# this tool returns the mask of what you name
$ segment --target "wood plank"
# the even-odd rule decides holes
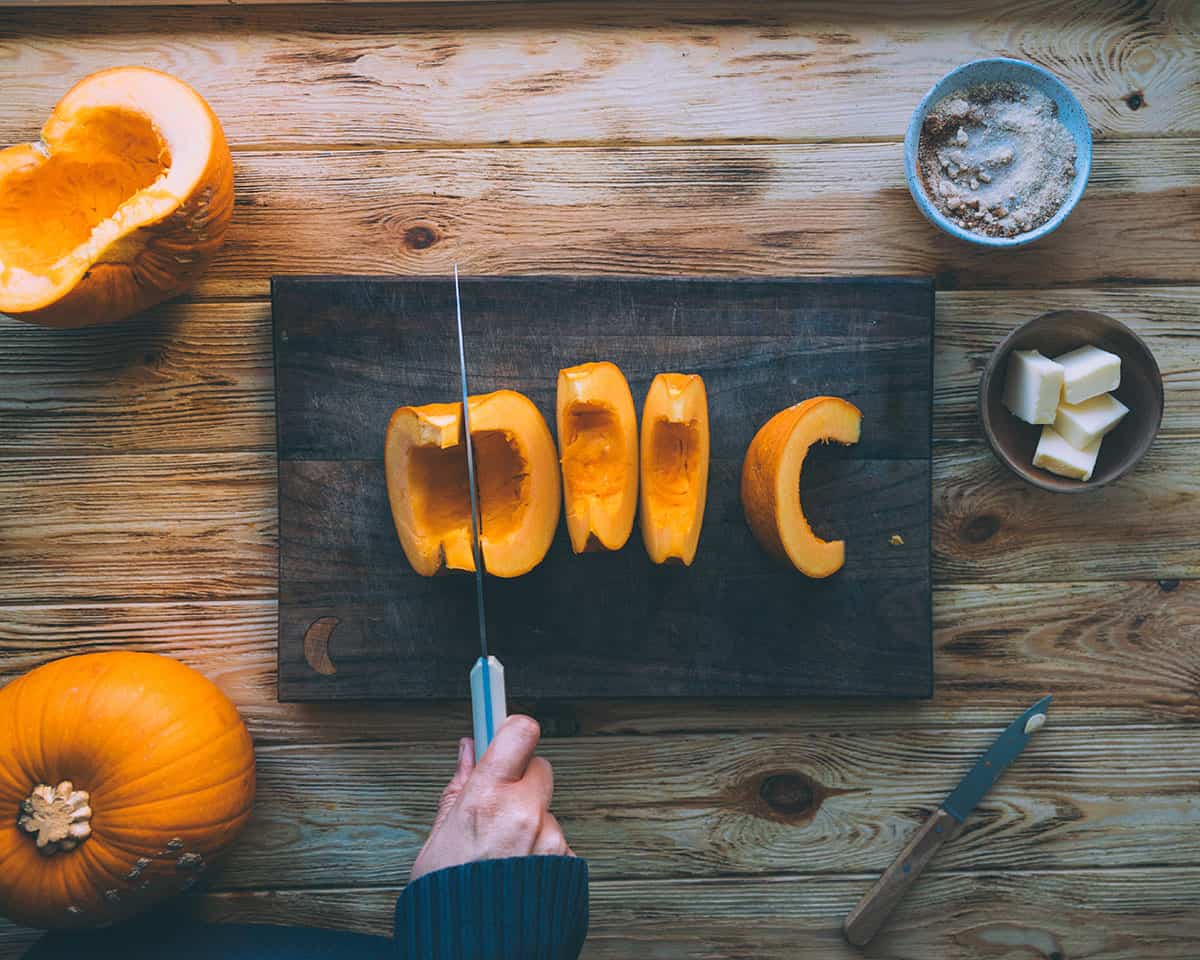
[[[277,524],[274,492],[275,458],[267,454],[188,454],[127,457],[34,458],[0,460],[0,553],[0,597],[5,603],[145,599],[204,599],[274,597],[277,587],[275,536]]]
[[[1178,960],[1200,952],[1200,872],[1193,869],[1140,869],[1132,870],[930,875],[923,877],[868,952],[881,960],[958,960],[1092,957],[1107,960]],[[632,955],[660,960],[747,957],[766,960],[818,957],[829,960],[854,960],[864,955],[841,939],[840,920],[870,883],[870,877],[788,876],[784,877],[656,881],[593,881],[590,888],[591,922],[583,960],[625,960]],[[390,937],[398,887],[198,893],[179,901],[186,914],[204,921],[322,926]],[[0,920],[0,953],[14,957],[39,934]]]
[[[7,347],[0,355],[0,450],[9,455],[68,454],[132,451],[161,451],[274,450],[274,405],[269,303],[198,303],[180,300],[154,308],[117,326],[68,331],[48,329],[0,317],[0,338]]]
[[[536,701],[522,694],[523,678],[512,676],[513,708],[537,715],[548,738],[567,738],[592,735],[890,729],[937,726],[1001,726],[1048,689],[1055,695],[1055,726],[1197,722],[1200,718],[1193,642],[1200,625],[1200,582],[1148,582],[1037,585],[970,585],[939,588],[934,594],[936,686],[933,700],[919,703],[873,700],[752,699],[719,703],[657,699],[634,700]],[[469,710],[464,700],[427,703],[287,704],[276,699],[276,609],[273,601],[228,601],[200,603],[139,603],[0,607],[0,683],[58,657],[112,649],[146,650],[178,658],[212,677],[238,706],[258,744],[432,739],[469,727]]]
[[[1088,192],[1059,231],[1035,244],[999,255],[947,236],[922,218],[905,186],[900,143],[839,143],[662,147],[280,152],[241,153],[236,156],[238,204],[226,247],[196,291],[205,296],[259,296],[267,294],[267,278],[274,273],[448,274],[456,261],[465,274],[581,274],[753,276],[936,275],[939,289],[1068,287],[1121,282],[1196,283],[1200,266],[1191,254],[1200,221],[1200,140],[1172,139],[1099,143]]]
[[[0,500],[9,508],[0,514],[0,599],[9,604],[75,601],[270,598],[276,593],[276,514],[273,490],[276,466],[273,455],[235,453],[0,459]],[[937,583],[1029,582],[1035,579],[1048,583],[1122,579],[1192,579],[1200,576],[1196,441],[1160,439],[1137,470],[1119,483],[1074,498],[1036,492],[1008,473],[981,443],[936,443],[934,451],[934,573]],[[1117,516],[1119,525],[1096,520]]]
[[[274,448],[273,381],[268,304],[262,301],[212,302],[182,299],[149,311],[140,318],[110,328],[63,332],[0,318],[0,338],[10,348],[0,356],[0,454],[21,456],[166,451],[268,451]],[[1200,319],[1200,287],[1104,287],[1063,290],[940,291],[935,298],[936,329],[934,432],[939,439],[980,438],[975,406],[980,369],[995,345],[1010,328],[1047,310],[1077,307],[1107,312],[1128,324],[1152,347],[1164,374],[1166,406],[1161,436],[1200,438],[1200,341],[1190,333]]]
[[[1035,490],[999,463],[984,443],[935,443],[934,472],[934,570],[939,582],[1014,582],[1140,578],[1193,578],[1200,574],[1200,474],[1194,469],[1200,446],[1196,441],[1159,439],[1131,475],[1116,483],[1077,495],[1058,495]]]
[[[679,369],[704,376],[712,454],[700,551],[689,568],[651,565],[637,536],[612,555],[575,558],[561,523],[547,559],[518,580],[488,579],[489,634],[503,639],[506,669],[527,676],[532,697],[648,696],[842,695],[929,696],[931,676],[929,547],[932,288],[928,280],[764,280],[487,278],[463,280],[462,294],[472,391],[517,388],[553,423],[557,371],[584,358],[613,360],[628,377],[637,409],[657,372]],[[420,577],[401,551],[384,484],[383,427],[397,405],[455,398],[454,286],[444,281],[278,277],[273,285],[280,457],[280,696],[286,700],[430,699],[466,693],[465,665],[476,656],[472,577]],[[813,452],[804,469],[805,500],[821,534],[836,529],[852,561],[837,577],[816,583],[766,555],[745,525],[740,479],[745,446],[770,416],[807,396],[832,393],[856,403],[873,427],[849,450]],[[308,640],[315,623],[336,623],[339,657],[314,667]],[[489,460],[478,461],[480,483],[487,488]],[[808,643],[795,640],[798,622]]]
[[[292,10],[264,8],[0,11],[0,36],[8,68],[4,102],[0,104],[0,142],[32,139],[42,119],[72,80],[106,67],[135,62],[173,72],[194,85],[210,100],[234,144],[375,144],[746,139],[902,138],[911,110],[928,88],[950,68],[979,57],[1007,55],[1035,61],[1055,72],[1080,96],[1092,125],[1102,137],[1200,133],[1200,96],[1189,3],[1165,2],[1117,7],[1099,0],[1032,6],[1019,0],[843,4],[828,0],[802,3],[720,2],[660,5],[594,2],[368,7],[349,13],[328,6]]]
[[[580,738],[545,742],[540,751],[555,767],[554,813],[596,879],[787,873],[800,863],[811,873],[867,873],[881,871],[1000,731],[930,727],[918,730],[800,731],[767,734]],[[962,835],[946,846],[926,872],[1192,865],[1200,864],[1200,800],[1194,787],[1200,747],[1194,728],[1054,729],[1053,709],[1049,723],[969,818]],[[214,882],[223,889],[322,886],[333,876],[353,876],[357,884],[400,884],[427,835],[440,792],[453,771],[456,743],[441,734],[437,742],[261,746],[256,750],[258,781],[254,816]]]
[[[995,346],[1016,326],[1047,311],[1072,308],[1094,310],[1118,318],[1142,337],[1155,355],[1164,379],[1165,407],[1160,437],[1200,437],[1200,339],[1194,333],[1200,326],[1200,289],[1194,288],[1111,288],[1041,291],[941,291],[936,298],[935,414],[933,431],[938,439],[981,438],[977,407],[980,374]]]

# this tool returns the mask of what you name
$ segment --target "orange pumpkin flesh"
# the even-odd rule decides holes
[[[116,921],[191,885],[242,829],[252,809],[256,767],[250,736],[232,703],[203,675],[170,658],[144,653],[112,652],[71,657],[42,666],[0,689],[0,811],[7,811],[0,819],[0,913],[21,924],[47,928],[91,926]],[[43,800],[66,781],[81,799],[73,808],[77,836],[51,841],[54,814]],[[40,784],[46,788],[40,800],[33,797]]]
[[[706,504],[710,448],[707,394],[700,375],[669,373],[658,375],[651,384],[642,412],[640,451],[641,474],[640,525],[647,552],[654,563],[677,562],[691,566],[697,550]]]
[[[638,429],[632,394],[623,373],[613,363],[601,362],[579,365],[559,371],[557,390],[557,420],[566,522],[574,553],[600,550],[617,551],[626,543],[632,531],[638,500]]]
[[[0,313],[51,326],[72,327],[116,321],[185,290],[202,273],[222,243],[233,206],[232,160],[220,124],[204,100],[185,83],[155,70],[125,66],[93,74],[74,86],[60,101],[43,128],[41,141],[0,150]]]
[[[559,469],[553,439],[541,413],[527,397],[514,391],[504,390],[469,398],[481,520],[480,540],[485,571],[500,577],[519,577],[541,562],[552,542],[560,514]],[[385,448],[385,472],[394,522],[405,554],[416,572],[429,577],[449,570],[474,571],[466,449],[463,443],[461,403],[441,403],[396,409],[388,425]]]
[[[810,446],[818,442],[857,443],[860,437],[861,413],[853,404],[836,397],[815,397],[784,410],[774,416],[757,432],[750,445],[743,464],[741,491],[746,519],[755,537],[767,552],[812,578],[826,578],[842,568],[845,557],[844,541],[823,541],[814,534],[803,512],[800,497],[801,471]]]

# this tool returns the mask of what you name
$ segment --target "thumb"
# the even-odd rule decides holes
[[[459,743],[458,761],[456,771],[441,795],[431,832],[437,830],[450,814],[467,782],[474,768],[474,747],[472,738],[462,738]]]

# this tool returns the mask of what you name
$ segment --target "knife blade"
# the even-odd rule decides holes
[[[496,731],[506,718],[506,692],[503,664],[488,652],[481,539],[481,521],[476,470],[470,420],[468,385],[458,268],[454,264],[454,279],[463,427],[467,466],[479,636],[481,653],[470,671],[469,680],[471,693],[473,731],[476,762],[480,760],[494,737]]]
[[[1052,696],[1046,696],[1031,706],[1005,729],[910,840],[895,860],[847,916],[843,924],[843,932],[847,940],[855,946],[865,946],[875,935],[906,892],[943,844],[956,836],[965,819],[1024,748],[1032,736],[1044,724]]]

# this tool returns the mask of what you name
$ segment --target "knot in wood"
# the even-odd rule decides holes
[[[795,772],[770,774],[763,779],[759,789],[759,795],[776,818],[791,821],[809,819],[815,812],[823,797],[820,785],[815,783],[809,776]]]
[[[432,228],[426,225],[416,225],[407,229],[404,234],[404,242],[407,247],[414,250],[421,250],[429,248],[438,242],[440,238],[437,232]]]
[[[90,821],[92,814],[87,791],[76,791],[70,781],[63,781],[54,787],[43,784],[37,785],[22,803],[18,819],[18,828],[34,837],[37,848],[42,854],[48,856],[60,851],[72,850],[91,835]]]
[[[967,542],[976,544],[985,542],[993,537],[999,532],[1001,525],[1000,519],[993,515],[981,515],[970,519],[963,524],[961,532],[963,537]]]

